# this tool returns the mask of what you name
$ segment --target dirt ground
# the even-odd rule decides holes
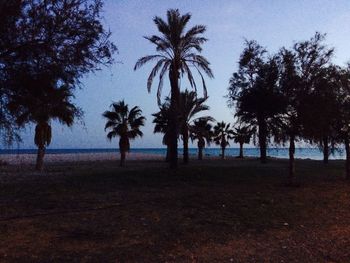
[[[177,172],[171,172],[164,163],[157,161],[130,161],[127,168],[119,168],[117,162],[68,163],[50,164],[42,174],[34,172],[31,166],[9,166],[0,168],[0,262],[350,262],[350,184],[343,179],[343,161],[331,161],[327,166],[317,161],[299,161],[295,164],[300,187],[289,187],[285,186],[288,164],[286,160],[272,160],[266,164],[261,164],[256,160],[222,160],[193,161],[187,166],[181,165]]]

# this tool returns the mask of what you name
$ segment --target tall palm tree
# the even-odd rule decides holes
[[[206,142],[209,146],[212,139],[213,132],[212,131],[212,126],[209,122],[213,120],[212,119],[204,118],[199,118],[195,120],[194,120],[193,124],[190,127],[190,136],[192,141],[198,140],[197,144],[198,148],[198,160],[202,160],[203,158],[203,149],[205,148]]]
[[[163,134],[163,138],[162,143],[167,146],[166,160],[168,163],[169,159],[169,110],[169,104],[166,100],[166,102],[162,104],[159,108],[160,108],[158,112],[151,115],[154,117],[153,122],[155,124],[153,133],[161,133]]]
[[[234,132],[230,127],[230,123],[226,124],[226,123],[222,121],[223,122],[218,122],[214,127],[214,137],[213,139],[215,143],[221,147],[221,158],[224,159],[225,157],[225,150],[226,148],[229,144],[229,140],[234,138],[233,137]]]
[[[144,135],[140,129],[141,126],[144,126],[145,117],[141,115],[142,113],[141,109],[137,106],[136,106],[129,110],[128,104],[123,101],[116,102],[111,104],[112,111],[104,111],[103,115],[107,120],[105,127],[105,130],[109,130],[107,137],[110,141],[114,137],[120,136],[119,143],[119,150],[121,155],[120,162],[120,166],[125,166],[125,161],[126,153],[130,148],[130,140],[135,139],[137,136],[141,137]]]
[[[43,170],[43,165],[46,147],[50,145],[52,137],[51,120],[57,120],[61,123],[69,127],[73,125],[75,117],[80,118],[82,115],[82,111],[72,103],[73,94],[70,87],[66,86],[57,87],[57,81],[53,80],[50,76],[44,74],[34,77],[32,76],[28,78],[24,88],[14,95],[9,106],[9,107],[12,112],[16,112],[16,121],[18,125],[23,126],[28,123],[35,123],[35,131],[34,142],[38,148],[36,163],[36,170]]]
[[[183,160],[186,165],[189,160],[189,153],[188,146],[190,134],[190,126],[192,122],[196,120],[195,117],[200,112],[209,110],[208,106],[204,104],[208,98],[197,98],[196,92],[190,92],[186,90],[180,94],[180,111],[179,109],[180,117],[179,115],[180,121],[180,134],[182,135],[183,143]],[[211,117],[207,116],[203,117],[209,120],[213,120]]]
[[[150,91],[154,79],[159,73],[159,81],[157,94],[158,104],[160,104],[162,87],[163,87],[164,76],[168,73],[171,89],[170,118],[169,129],[170,163],[170,167],[177,168],[177,141],[179,130],[178,114],[180,93],[179,80],[182,75],[186,74],[191,87],[196,90],[196,84],[190,67],[192,67],[197,71],[201,78],[204,91],[204,97],[206,97],[206,87],[202,71],[211,78],[214,77],[209,66],[210,64],[205,57],[201,56],[202,46],[207,40],[203,35],[206,30],[206,26],[200,25],[194,26],[187,31],[185,29],[191,17],[189,13],[181,15],[178,9],[171,9],[167,11],[167,21],[157,16],[153,20],[161,36],[156,35],[144,37],[156,46],[157,54],[145,56],[139,59],[135,65],[134,70],[138,69],[145,64],[152,61],[157,61],[148,78],[147,85],[148,92]]]
[[[250,127],[250,126],[239,123],[235,128],[234,126],[233,134],[233,138],[235,143],[239,143],[240,147],[240,150],[238,158],[243,158],[243,144],[245,143],[249,143],[251,139],[251,138],[255,132],[255,129]]]

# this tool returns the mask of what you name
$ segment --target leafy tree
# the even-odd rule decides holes
[[[102,65],[110,65],[113,61],[112,55],[116,51],[116,47],[110,40],[111,33],[105,29],[101,22],[102,0],[22,0],[6,1],[0,0],[0,98],[5,105],[14,104],[9,99],[21,95],[16,93],[26,94],[32,91],[24,91],[28,86],[17,77],[24,72],[31,76],[31,80],[37,79],[37,76],[50,75],[52,80],[55,80],[54,86],[68,86],[72,94],[75,87],[80,84],[79,80],[83,75],[96,70]],[[10,122],[4,118],[9,115],[1,115],[0,118]],[[51,91],[42,91],[46,94]],[[33,86],[39,87],[39,83]]]
[[[202,50],[202,44],[208,40],[202,35],[206,31],[206,27],[202,25],[197,25],[192,27],[186,32],[186,27],[191,17],[189,13],[183,15],[176,9],[169,9],[167,12],[167,17],[166,21],[157,16],[153,20],[158,30],[162,34],[144,37],[156,46],[157,54],[143,57],[138,60],[134,68],[135,70],[147,63],[153,61],[157,61],[148,78],[147,85],[148,92],[150,91],[154,79],[159,73],[159,81],[157,94],[158,100],[158,104],[160,104],[161,92],[163,86],[164,76],[168,73],[171,88],[170,107],[169,137],[170,157],[170,167],[177,168],[177,142],[180,126],[178,120],[180,97],[180,91],[179,80],[182,75],[186,74],[191,87],[196,90],[196,83],[190,68],[191,66],[197,71],[201,78],[204,91],[204,97],[206,97],[206,87],[202,71],[211,78],[213,75],[206,58],[199,54]]]
[[[336,73],[330,63],[335,49],[327,47],[324,43],[325,35],[317,32],[310,40],[298,42],[294,45],[294,49],[296,60],[296,71],[299,77],[302,95],[299,98],[299,116],[303,129],[303,137],[307,139],[312,143],[319,145],[324,154],[324,163],[327,163],[330,152],[334,151],[336,142],[332,129],[334,122],[334,118],[336,110],[335,100],[336,94],[332,89],[336,77]]]
[[[46,147],[51,143],[52,136],[51,127],[51,121],[56,120],[65,125],[72,126],[75,118],[82,118],[82,111],[74,105],[72,101],[73,95],[70,87],[65,85],[57,86],[57,81],[52,79],[52,77],[48,75],[41,75],[34,78],[30,75],[25,75],[27,78],[20,78],[26,85],[24,89],[12,96],[11,102],[8,106],[11,112],[17,116],[16,121],[19,126],[23,126],[28,123],[32,123],[36,126],[35,131],[34,141],[38,148],[36,164],[36,170],[43,170],[43,164]]]
[[[284,105],[284,111],[276,116],[273,120],[273,126],[272,131],[275,143],[284,144],[289,140],[289,173],[288,178],[290,186],[295,184],[295,166],[294,162],[295,146],[295,142],[302,137],[302,126],[299,114],[301,98],[304,94],[301,76],[298,70],[297,56],[293,50],[289,50],[283,47],[278,54],[280,71],[279,74],[279,87],[283,97],[282,102]]]
[[[279,72],[277,59],[275,57],[269,58],[266,57],[266,50],[255,41],[246,41],[246,46],[240,57],[238,71],[234,73],[229,82],[228,94],[229,102],[229,106],[236,106],[236,116],[244,122],[249,124],[253,127],[257,127],[261,162],[266,162],[267,156],[267,143],[271,133],[271,123],[275,116],[283,112],[284,108],[281,92],[278,87]]]
[[[244,143],[249,143],[252,137],[255,132],[254,128],[252,128],[248,125],[243,125],[245,124],[241,122],[240,121],[236,127],[233,127],[233,134],[232,136],[234,140],[234,142],[239,144],[240,146],[239,158],[243,158],[243,147]]]
[[[346,155],[345,170],[345,176],[348,181],[350,178],[350,70],[349,65],[346,68],[336,67],[337,75],[336,84],[332,87],[336,89],[336,93],[337,97],[336,97],[338,109],[335,118],[336,118],[335,123],[333,130],[337,132],[337,141],[344,144],[345,151]]]
[[[206,144],[209,145],[212,139],[213,134],[211,122],[213,119],[211,118],[206,117],[202,118],[199,118],[193,121],[193,123],[190,127],[190,137],[192,141],[192,142],[196,140],[199,142],[197,142],[198,150],[198,160],[202,160],[203,158],[203,149],[205,148]]]
[[[337,131],[334,129],[339,112],[339,106],[337,100],[337,75],[335,67],[329,67],[323,69],[323,76],[319,76],[313,89],[303,97],[301,109],[301,115],[304,131],[304,135],[311,143],[318,144],[323,151],[324,163],[328,163],[328,156],[335,150],[337,141]]]
[[[225,150],[226,148],[229,144],[229,140],[233,139],[234,132],[233,131],[230,126],[230,123],[226,124],[226,123],[222,121],[223,122],[219,122],[214,126],[213,141],[218,145],[220,145],[221,149],[221,158],[224,159],[225,157]]]
[[[145,117],[141,115],[142,113],[141,109],[137,106],[136,106],[129,110],[128,105],[123,101],[119,101],[111,105],[112,111],[104,111],[103,116],[108,120],[105,126],[105,130],[109,130],[107,137],[110,140],[115,137],[120,136],[119,145],[119,149],[121,156],[120,162],[120,166],[124,166],[126,153],[130,148],[130,141],[138,137],[142,137],[144,135],[140,129],[141,126],[144,126]]]

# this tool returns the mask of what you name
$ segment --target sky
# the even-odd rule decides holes
[[[53,135],[52,142],[49,148],[109,148],[118,146],[118,140],[107,141],[104,129],[105,121],[102,117],[102,113],[109,108],[112,102],[124,99],[130,106],[139,106],[147,119],[143,137],[132,142],[131,146],[135,148],[156,148],[161,147],[162,136],[153,134],[152,114],[158,110],[156,96],[156,80],[151,93],[147,93],[146,84],[147,78],[153,64],[149,64],[134,72],[133,68],[138,58],[155,53],[155,47],[142,37],[158,33],[152,19],[156,15],[165,18],[166,10],[172,8],[178,8],[181,13],[189,12],[193,15],[188,26],[202,24],[208,26],[205,35],[209,40],[203,47],[203,54],[210,62],[215,78],[206,80],[209,98],[207,103],[210,107],[209,114],[219,121],[234,122],[234,109],[227,108],[227,99],[223,96],[227,95],[228,80],[237,69],[239,56],[243,49],[244,39],[256,40],[270,52],[273,53],[283,46],[290,47],[297,41],[306,40],[313,36],[316,31],[327,34],[326,44],[335,48],[335,56],[333,61],[337,64],[343,65],[350,60],[350,0],[295,0],[291,1],[287,0],[215,0],[178,0],[174,1],[160,0],[105,0],[103,24],[112,32],[112,40],[118,48],[119,53],[115,55],[116,64],[89,75],[82,79],[83,87],[76,92],[76,103],[84,110],[84,125],[77,123],[71,129],[53,122]],[[22,134],[23,142],[12,147],[26,149],[35,147],[33,142],[34,128],[29,125]],[[170,91],[168,83],[164,82],[163,96],[168,95]],[[185,81],[181,81],[181,89],[190,88],[189,84]]]

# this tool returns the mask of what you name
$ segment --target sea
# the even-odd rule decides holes
[[[48,148],[46,151],[46,154],[63,154],[86,153],[116,153],[120,150],[111,148],[71,149],[52,149]],[[304,159],[323,160],[323,155],[319,148],[311,148],[296,148],[295,154],[295,158]],[[149,154],[156,155],[166,155],[166,148],[134,148],[129,151],[135,153]],[[270,148],[267,150],[268,156],[279,158],[289,158],[288,148]],[[37,150],[35,149],[1,149],[0,154],[12,154],[16,155],[25,154],[35,154]],[[205,156],[220,156],[221,152],[221,148],[207,148],[203,150]],[[244,148],[244,156],[254,157],[258,157],[260,153],[259,152],[259,148]],[[341,149],[337,149],[334,154],[331,154],[329,159],[345,159],[345,152]],[[226,148],[225,155],[228,156],[239,156],[239,148]],[[189,154],[194,156],[197,155],[197,148],[189,148]],[[182,150],[183,149],[179,148],[179,155],[182,155]]]

